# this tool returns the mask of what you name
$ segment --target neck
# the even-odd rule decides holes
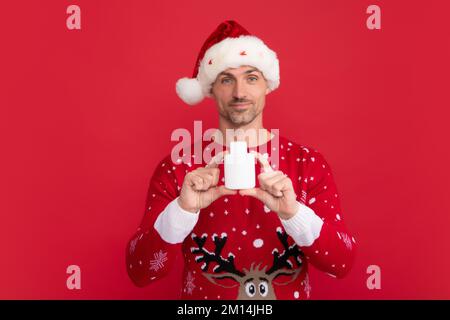
[[[226,119],[219,117],[219,128],[217,134],[221,133],[222,140],[217,140],[221,145],[229,146],[231,141],[246,141],[249,148],[255,147],[263,144],[270,140],[273,136],[268,130],[263,127],[262,114],[257,117],[251,122],[247,124],[243,125],[237,125],[232,123]]]

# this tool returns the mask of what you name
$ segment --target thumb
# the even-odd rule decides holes
[[[244,189],[239,191],[239,194],[245,196],[251,196],[261,201],[266,204],[270,199],[270,194],[267,192],[259,188],[254,188],[250,189]]]
[[[212,191],[212,195],[211,200],[212,202],[225,195],[233,195],[237,194],[237,191],[235,190],[228,189],[223,185],[209,189]]]

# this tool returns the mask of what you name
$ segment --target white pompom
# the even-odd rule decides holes
[[[186,103],[190,105],[195,105],[202,101],[204,97],[201,86],[198,80],[194,78],[188,78],[184,77],[186,78],[179,79],[176,84],[176,91],[178,96]]]

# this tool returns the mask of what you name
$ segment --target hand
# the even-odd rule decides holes
[[[260,188],[256,188],[241,190],[240,189],[239,194],[244,195],[251,196],[260,200],[270,209],[278,214],[281,219],[288,219],[294,216],[297,212],[299,208],[299,204],[296,199],[296,196],[291,179],[280,171],[274,171],[266,158],[259,153],[253,152],[256,158],[260,164],[263,172],[258,175],[258,179]]]
[[[228,189],[223,185],[217,187],[220,172],[218,166],[227,151],[218,153],[211,161],[211,162],[204,167],[198,168],[190,172],[185,176],[178,200],[178,203],[182,209],[194,213],[208,206],[213,202],[222,196],[227,195],[232,195],[237,194],[237,191]]]

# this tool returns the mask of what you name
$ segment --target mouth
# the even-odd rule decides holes
[[[252,104],[249,102],[246,103],[242,103],[230,104],[230,106],[234,109],[241,110],[245,109]]]

